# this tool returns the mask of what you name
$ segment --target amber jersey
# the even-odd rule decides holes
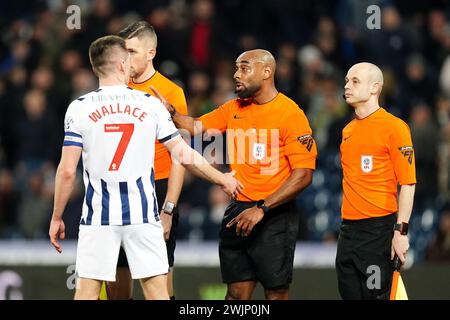
[[[152,95],[154,95],[149,86],[154,86],[163,97],[176,108],[176,111],[186,116],[187,112],[187,105],[184,93],[181,87],[180,87],[157,71],[156,71],[154,75],[144,82],[139,83],[135,83],[131,80],[128,85],[134,89],[143,91]],[[156,180],[165,179],[169,177],[172,160],[171,162],[170,154],[163,144],[162,144],[157,141],[155,147],[155,155],[154,162],[155,178]]]
[[[293,169],[300,168],[315,169],[315,162],[317,155],[316,147],[308,121],[304,113],[297,104],[282,93],[278,93],[272,101],[260,105],[252,103],[244,106],[239,99],[230,100],[215,110],[199,118],[206,129],[216,129],[222,132],[227,131],[228,159],[232,170],[236,170],[236,178],[244,184],[244,191],[238,195],[237,201],[255,201],[264,199],[278,189],[289,176]]]
[[[343,129],[341,147],[341,160],[343,172],[343,192],[342,219],[357,220],[388,215],[397,211],[397,189],[398,185],[416,184],[414,151],[409,127],[405,122],[389,113],[384,108],[380,108],[364,119],[354,119]]]

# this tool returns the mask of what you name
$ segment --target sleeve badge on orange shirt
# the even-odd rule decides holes
[[[398,148],[400,152],[401,152],[404,157],[408,159],[408,162],[411,166],[414,153],[414,148],[411,146],[403,146]]]
[[[361,168],[364,173],[368,173],[372,171],[373,169],[373,156],[371,155],[361,155]]]
[[[301,143],[299,144],[305,145],[307,150],[310,152],[313,146],[314,142],[314,140],[310,134],[308,134],[301,136],[297,137],[297,140]]]

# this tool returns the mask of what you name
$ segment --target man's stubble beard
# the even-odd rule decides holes
[[[239,96],[238,97],[242,99],[246,99],[251,98],[255,96],[256,92],[260,90],[260,86],[256,86],[254,84],[253,86],[249,86],[247,87],[243,90],[239,92],[238,93],[235,89],[235,93]]]

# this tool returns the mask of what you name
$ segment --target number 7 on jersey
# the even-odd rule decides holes
[[[108,170],[111,171],[118,171],[123,158],[131,138],[134,131],[134,123],[128,123],[126,124],[104,124],[104,132],[121,132],[123,133],[111,163]]]

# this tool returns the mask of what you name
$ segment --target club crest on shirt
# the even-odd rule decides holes
[[[314,143],[314,140],[310,134],[308,134],[301,136],[297,137],[297,139],[301,144],[306,146],[306,150],[307,148],[308,152],[310,152]]]
[[[371,155],[361,155],[361,168],[364,173],[368,173],[372,171],[373,169],[373,156]]]
[[[254,143],[253,146],[253,157],[257,160],[263,160],[266,154],[266,145],[262,143]]]
[[[411,166],[414,153],[414,148],[411,146],[403,146],[398,148],[400,152],[401,152],[404,157],[408,159],[408,162]]]

